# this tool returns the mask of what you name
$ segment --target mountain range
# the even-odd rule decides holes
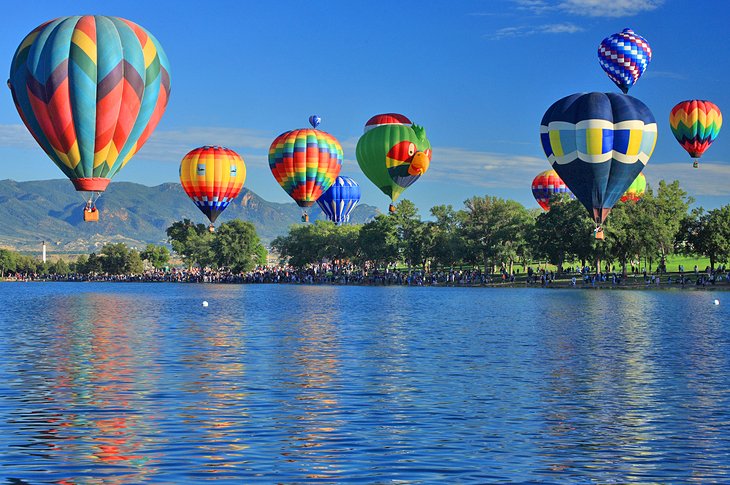
[[[64,179],[20,182],[0,179],[0,247],[23,251],[38,252],[44,240],[52,252],[77,254],[97,250],[106,243],[124,242],[131,247],[142,248],[148,243],[167,244],[166,229],[174,222],[187,218],[196,223],[208,224],[208,220],[197,208],[177,183],[166,183],[152,187],[130,182],[113,182],[97,201],[100,216],[98,222],[83,222],[84,197],[75,191],[69,181]],[[294,203],[279,203],[266,201],[250,190],[243,188],[242,192],[216,221],[216,225],[234,219],[252,222],[265,245],[278,236],[286,233],[291,225],[300,223],[301,209]],[[367,222],[380,212],[374,206],[358,205],[350,216],[353,223]],[[325,218],[316,204],[308,210],[311,221]]]

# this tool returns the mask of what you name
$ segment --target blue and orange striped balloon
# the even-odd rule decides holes
[[[61,17],[41,25],[25,37],[14,55],[8,83],[17,109],[26,126],[44,151],[72,182],[77,190],[100,192],[106,188],[110,180],[145,143],[159,122],[168,102],[170,83],[168,60],[159,42],[147,31],[133,22],[116,17],[96,16]]]
[[[339,143],[331,134],[315,129],[297,129],[280,134],[271,144],[269,152],[269,163],[272,173],[279,184],[295,201],[302,208],[310,207],[332,185],[339,174],[343,160],[343,151]]]

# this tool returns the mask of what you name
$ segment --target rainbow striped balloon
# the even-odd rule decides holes
[[[27,128],[50,158],[74,184],[77,191],[102,192],[110,180],[147,141],[164,113],[170,93],[169,63],[160,44],[149,32],[131,21],[115,17],[97,16],[74,16],[55,19],[36,28],[21,42],[12,61],[9,83],[16,107]]]
[[[269,150],[269,164],[272,174],[280,185],[296,202],[302,208],[310,207],[333,183],[339,174],[344,157],[341,145],[331,134],[315,129],[296,129],[284,133],[278,136],[272,143]]]
[[[718,136],[722,123],[722,115],[720,110],[713,102],[702,100],[689,100],[678,103],[670,112],[670,125],[675,138],[694,160],[693,166],[698,167],[698,160]]]
[[[217,218],[240,193],[246,178],[246,167],[242,158],[233,150],[218,146],[203,146],[192,150],[182,159],[180,167],[180,179],[183,189],[201,211],[207,216],[211,223],[211,227]]]
[[[540,207],[546,211],[550,210],[549,200],[555,194],[568,194],[571,198],[575,198],[568,188],[559,176],[555,170],[547,170],[538,174],[533,180],[531,187],[533,195]]]

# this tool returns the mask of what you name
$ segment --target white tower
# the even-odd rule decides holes
[[[42,243],[42,262],[45,263],[46,263],[47,259],[46,258],[46,244],[44,240]]]

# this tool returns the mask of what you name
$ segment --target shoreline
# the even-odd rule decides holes
[[[730,284],[724,276],[720,281],[708,281],[699,284],[695,281],[682,284],[678,280],[670,282],[665,281],[655,282],[633,281],[629,282],[623,281],[615,283],[611,281],[604,281],[592,283],[585,283],[581,280],[577,280],[575,284],[563,279],[544,283],[538,282],[529,283],[524,280],[512,282],[456,283],[400,283],[376,281],[341,282],[337,281],[251,281],[223,279],[148,279],[133,276],[109,277],[75,278],[0,278],[0,283],[115,283],[172,284],[211,284],[234,285],[276,285],[299,286],[349,286],[372,287],[415,287],[452,288],[520,288],[543,289],[603,290],[686,291],[730,291]]]

